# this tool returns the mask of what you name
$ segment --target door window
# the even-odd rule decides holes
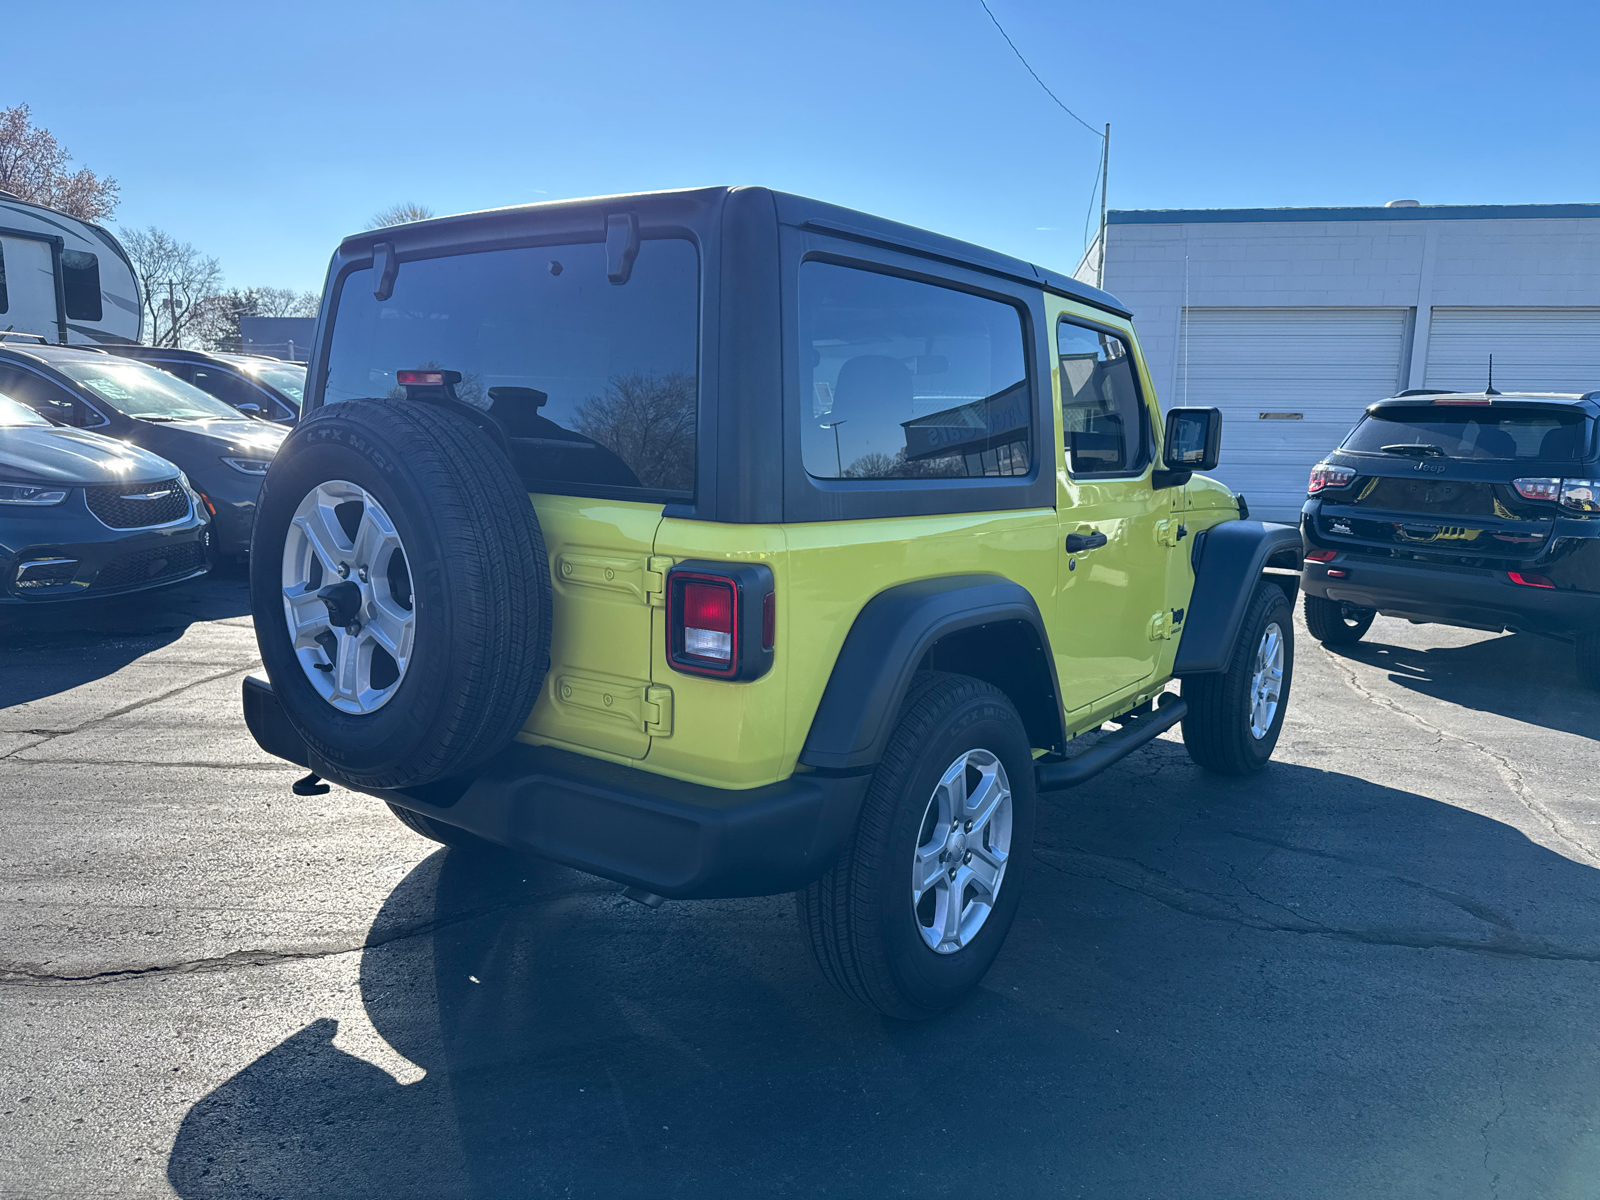
[[[264,416],[276,416],[277,412],[267,396],[252,384],[231,372],[207,366],[195,365],[190,380],[195,386],[220,399],[236,408],[244,404],[255,404]]]
[[[803,420],[802,456],[807,473],[823,479],[906,479],[1027,475],[1031,465],[1032,405],[1020,312],[1012,305],[954,289],[811,260],[801,265],[799,280],[801,388],[810,405]]]
[[[1075,477],[1102,475],[1129,475],[1139,473],[1148,461],[1151,439],[1144,405],[1138,389],[1128,344],[1118,335],[1063,320],[1058,325],[1058,354],[1064,433],[1069,472]]]

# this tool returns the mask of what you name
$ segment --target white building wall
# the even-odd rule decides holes
[[[1418,386],[1425,353],[1428,310],[1434,306],[1600,306],[1600,205],[1594,217],[1558,217],[1241,221],[1183,221],[1177,213],[1173,223],[1113,223],[1108,229],[1104,287],[1131,309],[1163,404],[1182,404],[1181,319],[1184,306],[1404,306],[1418,311],[1409,369],[1397,386]]]

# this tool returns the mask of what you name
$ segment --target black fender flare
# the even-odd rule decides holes
[[[1247,607],[1270,561],[1279,557],[1299,568],[1302,536],[1296,526],[1249,520],[1229,520],[1197,534],[1193,555],[1195,582],[1173,671],[1175,676],[1215,673],[1227,669]],[[1285,590],[1292,605],[1297,584],[1297,575],[1268,577]]]
[[[848,772],[871,770],[881,760],[912,676],[942,638],[987,626],[1008,627],[1024,639],[1018,644],[1043,658],[1042,668],[1048,671],[1049,717],[1036,713],[1031,723],[1030,735],[1065,745],[1060,691],[1046,628],[1035,599],[1022,585],[998,575],[975,574],[928,579],[894,586],[873,597],[861,609],[843,643],[799,758],[800,764],[818,769]],[[1007,662],[1040,676],[1039,664]]]

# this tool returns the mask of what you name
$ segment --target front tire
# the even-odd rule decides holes
[[[1376,616],[1376,610],[1307,594],[1304,598],[1304,615],[1308,630],[1321,644],[1340,646],[1358,643],[1370,628]]]
[[[1189,710],[1182,723],[1185,748],[1197,766],[1222,774],[1242,777],[1259,771],[1269,761],[1279,737],[1287,707],[1293,671],[1293,611],[1282,590],[1273,583],[1259,581],[1241,626],[1231,662],[1223,673],[1186,677],[1181,688]]]
[[[996,957],[1013,921],[1031,859],[1036,806],[1032,753],[1019,715],[1002,691],[970,677],[925,671],[915,677],[865,801],[853,836],[831,871],[796,896],[800,923],[813,959],[826,978],[844,994],[889,1016],[909,1020],[930,1018],[953,1005],[976,986]]]

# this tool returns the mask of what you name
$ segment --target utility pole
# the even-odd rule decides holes
[[[1106,251],[1106,215],[1107,203],[1106,198],[1108,182],[1110,133],[1110,124],[1106,123],[1103,138],[1103,152],[1101,172],[1102,185],[1101,191],[1099,249],[1097,268],[1097,286],[1103,288]]]
[[[171,339],[171,347],[176,348],[178,343],[177,336],[177,309],[175,301],[175,281],[170,279],[165,281],[169,295],[169,335]]]

